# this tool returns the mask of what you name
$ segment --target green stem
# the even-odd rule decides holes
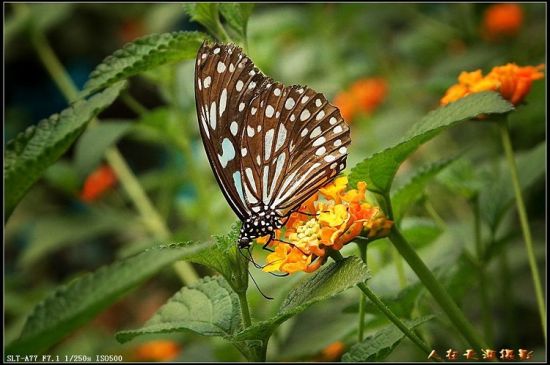
[[[126,91],[125,91],[121,94],[121,98],[124,103],[135,113],[140,116],[146,113],[147,113],[148,110],[132,96]]]
[[[246,291],[242,292],[237,293],[239,297],[239,299],[244,328],[250,327],[251,323],[251,318],[250,313]]]
[[[483,259],[484,255],[484,250],[481,231],[481,217],[479,201],[477,195],[472,201],[474,212],[474,222],[475,240],[477,259],[479,265],[477,265],[479,277],[481,300],[481,305],[483,322],[484,334],[486,339],[489,344],[492,344],[494,336],[493,329],[493,320],[490,308],[489,293],[489,288],[487,284],[486,265]]]
[[[63,66],[53,51],[44,35],[33,26],[31,26],[31,40],[42,62],[55,83],[69,103],[78,98],[78,90]]]
[[[430,216],[434,221],[438,227],[442,229],[446,229],[447,225],[443,218],[440,215],[433,206],[431,202],[429,200],[425,200],[424,205],[424,207]]]
[[[501,283],[499,292],[501,297],[501,302],[504,307],[505,327],[506,329],[505,333],[509,336],[504,340],[512,346],[514,345],[518,345],[517,328],[517,321],[514,312],[515,295],[513,290],[509,290],[513,285],[514,278],[510,270],[508,261],[508,251],[504,249],[500,251],[499,260],[499,264]]]
[[[403,263],[400,256],[396,249],[392,247],[391,249],[392,259],[395,265],[398,279],[401,290],[407,286],[407,282],[404,268]],[[388,193],[382,195],[386,203],[386,207],[387,215],[389,219],[394,221],[393,209],[390,203],[391,202],[390,197]]]
[[[361,294],[359,304],[359,319],[358,338],[358,342],[362,342],[364,338],[365,323],[366,307],[366,297]],[[358,244],[361,260],[367,265],[367,242],[363,242]]]
[[[369,300],[371,300],[376,307],[395,325],[423,352],[429,355],[431,353],[432,349],[425,343],[398,318],[381,300],[364,282],[356,284]],[[331,250],[329,254],[335,261],[340,261],[344,259],[339,251]],[[440,361],[441,359],[437,359],[431,358],[435,361]]]
[[[115,172],[119,181],[131,199],[141,216],[145,224],[156,238],[162,240],[168,239],[171,235],[165,223],[145,193],[139,182],[116,147],[110,147],[105,154],[106,159]],[[31,39],[40,59],[56,84],[65,97],[69,102],[75,100],[78,96],[78,90],[70,78],[65,69],[53,51],[44,35],[31,25]],[[175,269],[185,283],[190,284],[198,280],[198,276],[192,266],[188,262],[180,261],[173,265]],[[96,119],[91,121],[90,125],[97,123]]]
[[[511,174],[512,180],[520,222],[523,234],[535,292],[544,339],[547,339],[546,328],[546,312],[544,300],[544,295],[536,261],[528,218],[523,198],[515,159],[507,123],[507,119],[498,123],[500,131],[503,146]]]
[[[477,348],[487,348],[484,342],[479,336],[476,331],[441,284],[437,280],[429,269],[414,250],[408,243],[395,226],[390,233],[389,238],[402,256],[403,257],[447,315],[451,321],[469,343]]]

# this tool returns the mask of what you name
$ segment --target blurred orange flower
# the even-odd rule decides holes
[[[523,12],[521,8],[518,4],[508,3],[506,4],[495,4],[488,7],[485,12],[482,24],[482,35],[489,40],[495,40],[504,36],[512,36],[517,34],[523,23]]]
[[[369,114],[373,112],[383,101],[387,92],[387,82],[382,78],[368,78],[364,79],[361,79],[352,84],[349,89],[340,93],[334,98],[333,103],[339,108],[343,118],[348,122],[349,122],[355,117],[357,113],[362,112]]]
[[[345,349],[345,344],[341,341],[337,341],[330,344],[322,350],[319,360],[320,361],[337,361],[342,355]]]
[[[134,358],[138,361],[170,361],[174,359],[178,356],[181,351],[181,348],[176,342],[168,340],[154,340],[140,345],[135,349]]]
[[[463,71],[458,78],[459,83],[450,87],[440,101],[441,105],[445,105],[449,103],[457,100],[467,95],[483,91],[497,91],[507,100],[516,105],[522,102],[530,90],[533,81],[544,77],[542,71],[545,65],[521,67],[513,63],[508,63],[507,65],[494,67],[489,74],[483,77],[481,70],[470,72]]]
[[[325,261],[328,255],[327,249],[340,250],[346,244],[362,233],[369,238],[374,238],[386,236],[394,223],[387,219],[379,207],[373,206],[365,201],[366,183],[359,182],[356,189],[348,189],[348,182],[347,177],[339,177],[325,187],[303,204],[298,211],[291,214],[285,226],[275,232],[275,237],[270,244],[275,246],[275,251],[267,256],[267,265],[262,269],[267,272],[276,271],[291,273],[299,271],[312,272],[318,269]],[[260,245],[267,242],[268,236],[256,240]]]
[[[115,185],[117,181],[117,177],[111,167],[107,165],[103,165],[97,169],[89,175],[84,183],[84,185],[80,195],[81,200],[87,202],[91,202],[99,199],[107,191]]]

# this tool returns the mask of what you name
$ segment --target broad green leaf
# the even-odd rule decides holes
[[[342,360],[344,362],[374,362],[384,360],[395,348],[405,336],[395,325],[389,325],[361,342],[352,346],[348,352],[343,355]],[[410,321],[408,320],[404,321],[405,323],[411,330],[435,317],[431,315]]]
[[[141,115],[139,121],[133,127],[131,133],[131,137],[142,139],[156,143],[165,143],[167,142],[178,148],[183,148],[183,145],[189,143],[185,138],[185,130],[184,123],[178,115],[168,108],[164,107],[160,107],[149,111]]]
[[[486,178],[486,182],[479,196],[480,211],[482,219],[488,223],[491,230],[496,231],[505,213],[513,206],[515,199],[511,177],[508,166],[503,156],[497,171],[498,176],[494,176],[494,171],[485,172]],[[544,176],[546,169],[546,143],[543,142],[538,145],[529,151],[516,154],[516,162],[518,170],[521,188],[524,192],[537,181]]]
[[[75,146],[75,151],[74,164],[81,176],[86,176],[100,163],[107,148],[114,144],[126,133],[127,133],[132,125],[130,122],[110,122],[102,121],[102,122],[88,128],[79,139]]]
[[[243,343],[249,345],[248,341],[253,341],[257,345],[261,345],[255,349],[264,353],[268,340],[272,333],[279,325],[293,316],[303,311],[314,303],[328,299],[357,284],[366,281],[369,277],[368,270],[362,261],[357,257],[348,257],[342,261],[333,263],[326,266],[313,275],[305,278],[296,288],[291,291],[283,302],[277,314],[268,320],[256,323],[231,337],[231,341],[240,349],[244,347]]]
[[[470,119],[481,114],[503,113],[513,110],[513,106],[500,97],[496,92],[483,92],[469,95],[455,102],[439,108],[429,113],[419,122],[415,124],[402,140],[393,146],[372,155],[352,168],[349,178],[350,185],[354,186],[360,181],[366,181],[370,190],[377,193],[385,194],[389,192],[396,172],[403,161],[422,144],[426,142],[443,130],[461,121]]]
[[[82,213],[63,215],[46,216],[38,218],[33,224],[28,239],[28,244],[20,258],[19,264],[24,268],[29,268],[46,255],[67,246],[81,243],[91,238],[101,235],[119,231],[127,230],[139,229],[140,222],[135,220],[130,216],[116,212],[103,209],[101,210],[90,210]]]
[[[155,314],[142,328],[118,332],[116,336],[117,340],[122,343],[129,341],[137,336],[145,334],[179,332],[186,330],[190,330],[205,336],[218,336],[222,337],[231,335],[239,328],[241,321],[239,299],[237,295],[221,276],[211,278],[207,276],[191,286],[183,288],[171,298]]]
[[[195,58],[197,51],[201,44],[208,36],[199,32],[171,32],[173,33],[154,34],[143,37],[125,45],[123,48],[116,51],[105,59],[91,74],[81,94],[82,97],[89,95],[120,80],[123,80],[161,65]]]
[[[168,246],[160,246],[101,268],[95,272],[86,274],[58,288],[40,303],[35,308],[28,318],[19,338],[7,347],[6,353],[42,353],[77,328],[86,323],[96,315],[137,285],[172,263],[185,258],[207,247],[207,244],[173,244]]]
[[[8,217],[19,201],[49,166],[55,162],[71,145],[86,127],[87,123],[115,100],[125,83],[119,83],[87,100],[78,101],[59,114],[55,114],[24,131],[6,145],[4,165],[5,199],[5,212]]]
[[[219,3],[219,9],[222,15],[226,20],[230,27],[236,31],[242,41],[246,40],[247,30],[247,25],[248,19],[252,13],[254,7],[254,3]]]
[[[241,253],[237,247],[237,242],[240,228],[240,224],[234,224],[229,235],[214,236],[215,240],[215,244],[202,251],[189,257],[188,261],[204,265],[214,270],[222,275],[236,292],[245,292],[248,286],[248,260]]]
[[[398,189],[392,196],[392,203],[395,221],[400,221],[409,208],[422,197],[427,184],[441,171],[451,163],[454,159],[449,159],[434,163],[428,166],[424,166],[416,175],[412,177],[410,181]]]
[[[184,5],[184,10],[190,17],[192,21],[195,21],[203,25],[210,33],[219,37],[220,35],[221,25],[219,17],[219,3],[188,3]]]

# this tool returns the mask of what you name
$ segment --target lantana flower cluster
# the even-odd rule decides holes
[[[470,72],[463,71],[458,78],[458,83],[450,87],[440,101],[441,105],[445,105],[473,93],[485,91],[496,91],[500,93],[502,97],[515,105],[521,103],[530,90],[533,81],[544,77],[543,71],[544,65],[522,67],[513,63],[509,63],[505,65],[495,67],[484,77],[482,71],[478,70]]]
[[[359,182],[356,189],[348,189],[348,177],[340,177],[321,189],[304,203],[299,210],[291,214],[285,226],[275,232],[275,238],[269,244],[275,251],[267,256],[267,263],[263,270],[267,272],[279,271],[286,273],[291,273],[299,271],[312,272],[318,269],[326,260],[329,249],[338,250],[361,234],[365,237],[372,239],[387,236],[393,224],[384,214],[379,207],[372,205],[366,201],[365,195],[367,186],[366,182]],[[257,238],[257,243],[264,244],[268,241],[268,237]]]

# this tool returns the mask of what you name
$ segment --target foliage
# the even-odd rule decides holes
[[[32,91],[11,92],[29,80],[7,81],[5,173],[6,354],[27,354],[104,353],[124,354],[124,361],[137,360],[137,348],[154,337],[187,346],[176,360],[191,361],[194,351],[204,358],[223,361],[425,361],[427,355],[413,338],[416,333],[429,348],[465,348],[455,321],[418,272],[418,262],[405,265],[391,244],[398,233],[465,315],[466,321],[482,316],[485,342],[514,344],[514,336],[529,340],[521,345],[541,355],[544,336],[533,330],[536,305],[506,291],[510,288],[531,288],[520,226],[517,220],[513,179],[497,133],[504,125],[511,133],[521,189],[526,201],[539,266],[543,264],[545,154],[544,130],[546,92],[543,82],[534,82],[523,104],[513,105],[493,91],[470,94],[445,106],[436,106],[462,71],[487,73],[494,66],[514,59],[518,64],[538,66],[545,59],[543,10],[540,4],[522,4],[527,21],[498,39],[479,32],[491,4],[300,4],[190,3],[183,4],[11,4],[6,17],[7,79],[16,63],[22,64],[39,94],[34,100]],[[354,245],[347,245],[313,273],[294,273],[283,279],[258,270],[269,253],[257,247],[247,252],[236,247],[240,228],[212,175],[198,132],[194,95],[194,60],[201,43],[214,40],[239,44],[263,72],[286,84],[308,84],[345,111],[346,103],[368,104],[348,121],[353,134],[347,162],[349,186],[367,182],[367,200],[394,222],[388,240],[362,236],[355,240],[367,256],[364,263]],[[44,89],[37,71],[23,58],[36,59],[36,54],[55,84],[63,88],[74,81],[83,86],[78,100],[65,108],[55,103],[54,93]],[[97,201],[87,202],[80,198],[85,179],[105,163],[116,172],[117,184]],[[86,80],[80,80],[70,61],[81,52],[92,52],[95,60]],[[362,80],[379,79],[388,90],[375,101],[360,86]],[[371,289],[384,302],[362,301],[358,287]],[[345,350],[335,355],[327,351],[336,340]],[[34,114],[45,103],[57,108]],[[514,318],[525,318],[525,326],[518,326]],[[12,106],[24,94],[24,105]],[[522,298],[532,293],[521,289]]]

